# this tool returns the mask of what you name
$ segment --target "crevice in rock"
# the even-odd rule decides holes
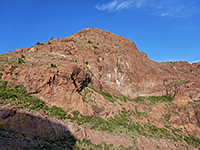
[[[85,78],[87,79],[83,81],[82,86],[81,86],[79,91],[78,92],[82,91],[84,88],[88,86],[88,85],[91,81],[91,79],[89,78]]]
[[[76,81],[73,76],[72,74],[71,77],[71,78],[75,87],[76,87],[76,91],[79,92],[81,92],[84,88],[88,86],[88,85],[91,81],[92,80],[88,77],[82,82],[80,87],[77,86]]]
[[[78,88],[75,80],[72,74],[71,76],[71,80],[72,78],[73,83],[77,90],[75,91],[78,91]]]
[[[27,93],[30,94],[37,94],[41,91],[36,90],[35,91],[29,92]]]

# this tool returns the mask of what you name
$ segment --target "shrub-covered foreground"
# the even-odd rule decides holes
[[[117,115],[116,114],[114,118],[108,118],[108,120],[105,120],[99,117],[86,116],[82,116],[76,120],[75,120],[79,125],[83,125],[88,128],[92,129],[96,129],[100,131],[106,131],[109,133],[125,134],[134,136],[138,136],[141,135],[146,137],[157,138],[166,138],[170,139],[174,141],[184,140],[185,141],[190,145],[197,146],[195,147],[200,146],[200,139],[190,134],[187,135],[189,136],[185,136],[179,131],[181,130],[173,129],[169,128],[171,127],[166,128],[162,128],[156,127],[156,126],[149,123],[145,124],[144,124],[137,122],[131,118],[130,119],[131,113],[130,115],[131,111],[128,112],[124,110],[122,112]]]
[[[174,99],[173,98],[167,95],[161,96],[154,96],[144,97],[140,96],[133,99],[129,98],[125,96],[122,97],[124,98],[116,97],[118,96],[113,96],[110,94],[106,92],[100,91],[96,89],[95,89],[92,87],[88,87],[88,89],[94,90],[96,92],[102,95],[103,96],[105,96],[103,97],[111,102],[116,102],[114,101],[118,100],[125,102],[128,102],[126,101],[137,103],[141,102],[145,100],[150,100],[151,102],[151,104],[155,104],[159,102],[170,102]],[[86,91],[88,91],[87,89]]]
[[[12,106],[12,105],[16,106],[20,109],[25,108],[29,109],[29,110],[42,111],[49,115],[51,117],[57,118],[60,119],[65,119],[69,116],[67,116],[67,111],[65,111],[62,109],[55,106],[51,107],[51,108],[46,106],[44,102],[43,102],[39,99],[34,97],[27,93],[27,92],[23,86],[21,85],[7,85],[7,81],[4,81],[0,80],[0,105],[8,105]]]
[[[90,142],[92,141],[85,139],[81,140],[78,140],[76,145],[75,148],[77,150],[103,150],[101,149],[108,150],[134,150],[138,149],[137,145],[134,146],[136,147],[126,147],[122,146],[122,145],[118,147],[113,145],[114,144],[107,144],[103,142],[102,144],[94,144]]]
[[[51,117],[57,118],[63,120],[68,119],[68,121],[75,122],[79,125],[82,125],[86,127],[91,129],[95,129],[112,134],[112,133],[119,134],[125,134],[133,136],[138,136],[140,135],[148,137],[157,138],[167,138],[175,141],[182,140],[186,141],[189,145],[200,146],[200,139],[188,133],[188,136],[184,136],[179,130],[172,129],[169,127],[163,128],[159,128],[149,123],[145,124],[140,123],[135,121],[131,116],[135,113],[133,110],[127,111],[124,109],[118,114],[113,117],[109,118],[106,120],[100,117],[96,116],[81,116],[78,111],[73,111],[73,118],[66,111],[61,108],[57,108],[56,106],[51,107],[47,107],[44,102],[28,94],[24,87],[20,85],[7,85],[7,82],[0,80],[0,105],[15,105],[20,109],[25,108],[36,111],[42,111]],[[109,93],[99,92],[108,99],[113,99],[114,96],[110,95]],[[150,100],[154,103],[159,102],[159,97],[155,97],[151,97]],[[160,101],[170,101],[171,99],[167,97],[160,97],[162,100]],[[138,102],[144,100],[141,97],[134,101]],[[46,141],[44,138],[42,141]],[[79,143],[82,144],[81,140]],[[129,100],[130,102],[134,100]],[[42,139],[38,137],[37,139]],[[125,98],[124,101],[127,101]]]

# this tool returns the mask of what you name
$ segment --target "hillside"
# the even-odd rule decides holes
[[[164,62],[160,63],[150,60],[145,53],[139,51],[134,43],[123,37],[115,35],[107,31],[89,28],[65,38],[55,39],[42,43],[39,42],[30,48],[17,49],[13,52],[0,55],[0,146],[6,149],[78,149],[192,149],[196,149],[200,148],[200,63],[189,64],[188,62]]]

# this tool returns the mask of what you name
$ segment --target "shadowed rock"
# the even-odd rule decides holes
[[[62,121],[60,121],[56,119],[51,119],[39,113],[35,114],[22,110],[16,110],[16,107],[9,107],[5,106],[0,108],[0,133],[1,131],[0,138],[0,146],[2,150],[6,150],[27,149],[61,149],[73,149],[75,145],[76,141],[76,140],[67,127],[63,125]]]

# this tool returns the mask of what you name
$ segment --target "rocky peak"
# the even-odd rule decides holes
[[[4,134],[4,129],[12,129],[27,135],[29,139],[23,144],[27,145],[29,140],[33,140],[32,145],[38,147],[38,142],[33,136],[43,136],[49,139],[55,133],[64,130],[69,131],[74,135],[72,143],[73,147],[76,141],[74,138],[78,139],[78,148],[89,148],[84,146],[89,144],[91,149],[96,149],[100,146],[103,150],[107,145],[111,149],[125,149],[124,147],[131,149],[135,148],[144,149],[184,149],[188,146],[189,149],[198,149],[200,141],[200,130],[199,126],[200,118],[199,106],[200,92],[200,70],[199,63],[191,64],[187,62],[166,62],[160,63],[150,60],[144,52],[140,52],[134,43],[127,39],[107,31],[89,28],[65,38],[55,39],[42,43],[39,42],[30,48],[18,49],[13,52],[0,55],[0,105],[11,105],[14,107],[0,106],[0,132]],[[66,137],[61,137],[63,142],[67,147]],[[47,139],[43,144],[50,142],[54,143],[59,140],[52,141]],[[22,141],[12,141],[8,145],[19,143]],[[42,126],[41,131],[38,126],[38,121]],[[5,135],[13,134],[6,130]],[[20,120],[24,120],[28,124],[23,124]],[[160,138],[159,140],[152,138],[153,137]],[[49,129],[43,128],[45,125]],[[60,146],[60,142],[55,143]],[[16,128],[13,124],[17,124]],[[53,117],[59,120],[52,119]],[[36,117],[39,115],[43,117]]]

